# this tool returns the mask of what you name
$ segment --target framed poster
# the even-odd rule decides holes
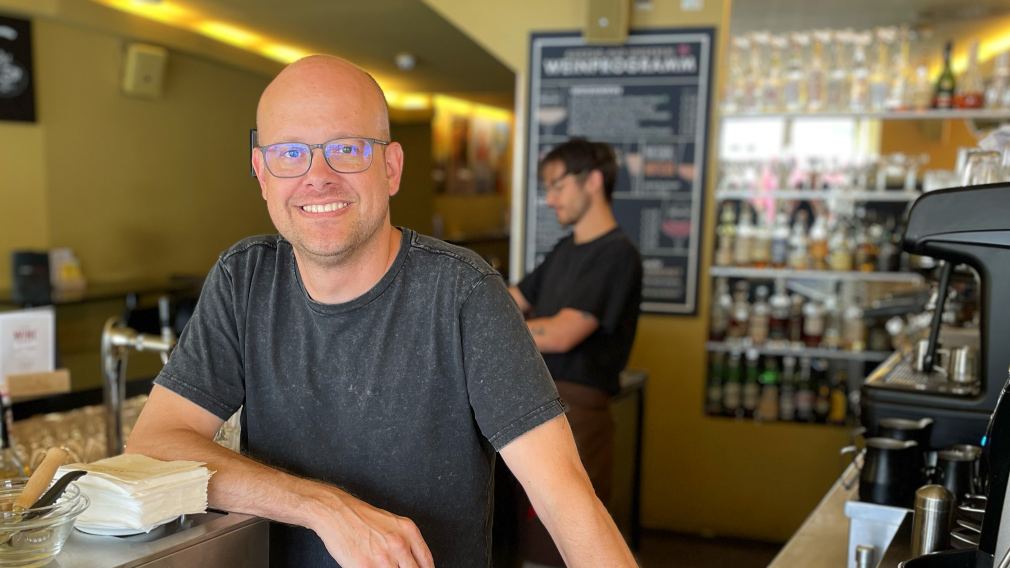
[[[34,89],[32,74],[32,50],[30,21],[0,16],[0,120],[35,122],[35,113]]]
[[[692,315],[696,314],[706,170],[707,131],[711,101],[714,28],[633,31],[623,45],[586,45],[579,32],[532,34],[526,168],[526,233],[524,237],[524,266],[527,273],[540,263],[558,240],[567,233],[545,202],[545,190],[538,178],[537,166],[541,158],[554,146],[576,136],[613,145],[618,157],[619,173],[613,197],[613,210],[621,228],[637,245],[643,259],[643,312]]]

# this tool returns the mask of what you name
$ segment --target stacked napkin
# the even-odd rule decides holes
[[[89,473],[75,482],[80,489],[90,499],[90,505],[76,521],[77,529],[96,534],[122,534],[147,532],[184,514],[195,514],[206,512],[208,483],[211,473],[202,463],[190,461],[162,461],[138,454],[124,454],[86,464],[70,464],[61,467],[56,477],[73,470],[84,470]]]

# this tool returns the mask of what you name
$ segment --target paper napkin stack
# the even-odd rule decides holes
[[[84,470],[89,473],[75,482],[80,489],[90,500],[90,505],[76,521],[75,526],[82,531],[97,534],[121,535],[147,532],[184,514],[195,514],[206,512],[208,483],[211,473],[202,463],[190,461],[162,461],[138,454],[124,454],[86,464],[70,464],[61,467],[56,477],[73,470]]]

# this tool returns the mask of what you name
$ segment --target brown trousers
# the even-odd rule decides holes
[[[559,394],[569,408],[567,415],[580,457],[599,499],[606,505],[611,493],[614,447],[614,423],[610,409],[610,396],[602,390],[566,381],[556,381]],[[564,563],[548,532],[536,514],[525,494],[520,489],[519,520],[519,545],[522,557],[528,561],[551,566],[563,567]]]

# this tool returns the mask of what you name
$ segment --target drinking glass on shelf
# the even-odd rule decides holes
[[[1001,154],[995,151],[985,150],[968,150],[966,157],[964,169],[962,173],[962,185],[966,187],[997,182],[1001,180]]]

